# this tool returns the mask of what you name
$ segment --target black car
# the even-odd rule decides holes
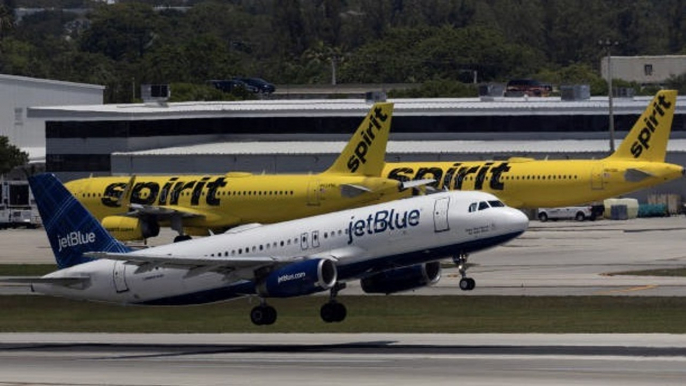
[[[230,80],[211,80],[210,84],[216,88],[224,92],[231,92],[239,90],[245,90],[252,93],[256,93],[260,91],[256,87],[237,79],[232,79]]]
[[[274,92],[276,88],[273,84],[266,81],[264,79],[251,77],[238,77],[234,79],[245,83],[257,89],[257,92],[266,93],[270,94]]]

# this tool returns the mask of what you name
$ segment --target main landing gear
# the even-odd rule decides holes
[[[277,312],[274,307],[268,305],[263,301],[260,305],[255,307],[251,310],[250,317],[253,324],[258,325],[271,325],[276,321],[277,317]]]
[[[344,320],[347,315],[347,309],[342,303],[338,303],[335,299],[339,291],[346,287],[346,283],[337,283],[331,290],[330,296],[330,300],[321,307],[320,311],[320,315],[323,321],[327,323],[340,322]]]
[[[320,315],[323,321],[327,323],[340,322],[346,318],[347,314],[347,309],[343,304],[336,301],[336,297],[339,291],[346,287],[346,283],[338,283],[331,289],[330,300],[321,307],[320,311]],[[258,325],[270,325],[276,322],[277,316],[277,312],[274,307],[267,305],[265,300],[261,299],[261,304],[253,308],[250,313],[250,317],[253,324]]]
[[[184,234],[182,219],[181,215],[173,215],[170,220],[170,225],[171,229],[178,232],[178,236],[175,237],[173,241],[175,243],[190,240],[192,237],[189,235]]]
[[[466,272],[467,268],[468,254],[461,254],[458,256],[453,257],[453,261],[458,267],[461,277],[459,284],[460,289],[464,291],[472,291],[475,287],[475,280],[467,276]]]

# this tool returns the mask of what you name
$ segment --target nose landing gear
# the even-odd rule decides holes
[[[472,291],[475,287],[475,280],[467,276],[466,272],[467,268],[468,254],[461,254],[458,256],[454,256],[453,261],[458,267],[459,272],[461,276],[461,281],[460,279],[459,285],[460,289],[464,291]]]

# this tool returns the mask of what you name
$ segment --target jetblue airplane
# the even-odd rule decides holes
[[[365,293],[395,293],[437,283],[441,275],[440,261],[451,256],[461,265],[461,289],[474,289],[475,281],[466,276],[464,265],[468,254],[504,243],[522,234],[528,226],[528,219],[521,211],[506,206],[491,194],[473,191],[443,192],[269,225],[249,224],[234,228],[223,234],[135,251],[113,238],[101,225],[52,174],[42,174],[29,179],[59,270],[39,278],[24,278],[15,280],[30,284],[35,292],[77,299],[140,305],[188,305],[221,301],[244,296],[259,296],[263,301],[251,311],[251,321],[259,326],[275,323],[277,313],[264,299],[306,295],[330,290],[330,300],[321,307],[321,317],[326,322],[341,322],[347,314],[346,307],[335,299],[347,281],[360,280]]]

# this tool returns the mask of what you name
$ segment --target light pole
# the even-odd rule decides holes
[[[610,142],[610,151],[612,154],[615,150],[614,135],[613,100],[612,74],[611,51],[612,47],[620,44],[616,41],[613,41],[608,38],[607,39],[598,41],[598,44],[605,48],[607,53],[608,91],[609,122]]]

